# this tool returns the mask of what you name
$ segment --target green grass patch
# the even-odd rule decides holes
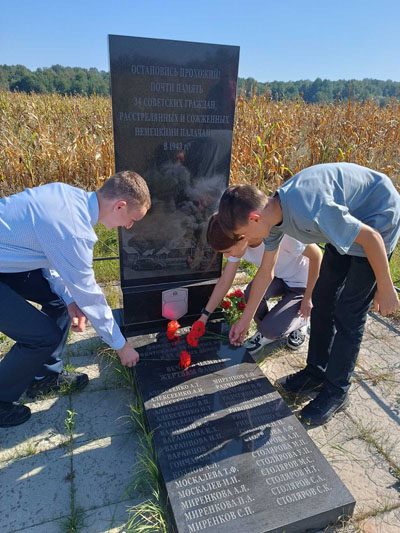
[[[146,500],[128,509],[129,516],[124,529],[128,533],[168,533],[170,529],[169,516],[167,506],[167,496],[162,487],[161,475],[157,463],[153,440],[153,433],[149,431],[146,423],[143,403],[132,372],[129,368],[122,366],[114,351],[107,347],[99,350],[98,355],[109,358],[115,365],[115,372],[123,378],[126,383],[134,392],[133,399],[130,404],[130,416],[139,441],[139,449],[134,478],[131,483],[128,492],[135,491],[151,495]]]
[[[393,283],[398,287],[400,287],[400,245],[398,245],[394,251],[390,262],[390,267]]]
[[[101,224],[97,224],[94,228],[98,239],[94,249],[94,258],[116,257],[119,256],[118,231],[115,229],[109,230]],[[101,283],[120,279],[120,274],[119,259],[114,260],[110,260],[94,261],[94,269],[96,280]]]

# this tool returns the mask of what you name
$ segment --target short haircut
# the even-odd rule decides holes
[[[135,208],[139,206],[142,206],[149,210],[151,203],[150,192],[144,179],[137,173],[133,171],[121,171],[107,179],[98,191],[104,199],[115,200],[120,199],[125,200],[130,207]]]
[[[253,185],[238,185],[227,188],[223,194],[219,203],[218,216],[220,224],[224,232],[228,235],[234,236],[236,228],[247,224],[250,213],[264,208],[267,202],[267,197],[263,192]]]
[[[219,252],[227,250],[233,246],[237,243],[239,239],[235,237],[227,235],[221,226],[218,215],[217,213],[212,215],[209,221],[207,231],[207,242],[214,250]]]

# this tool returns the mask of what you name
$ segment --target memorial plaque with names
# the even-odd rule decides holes
[[[136,224],[132,230],[120,229],[121,285],[124,297],[124,329],[130,335],[143,331],[155,331],[165,325],[161,312],[161,291],[178,287],[187,287],[189,292],[189,312],[186,321],[197,315],[206,302],[221,271],[221,256],[213,252],[206,242],[206,231],[209,218],[217,210],[218,202],[229,181],[232,135],[234,120],[239,48],[232,46],[110,35],[109,40],[110,64],[116,171],[135,170],[145,178],[151,192],[152,206],[145,218]]]
[[[355,503],[354,499],[299,422],[244,348],[236,348],[216,340],[201,340],[198,348],[191,348],[192,364],[187,370],[179,370],[178,363],[180,350],[186,349],[183,339],[176,345],[171,344],[162,333],[156,338],[137,337],[134,342],[142,358],[135,371],[138,385],[144,404],[149,429],[153,431],[155,448],[160,468],[166,487],[177,531],[181,533],[239,533],[296,532],[317,531],[340,518],[352,515]]]

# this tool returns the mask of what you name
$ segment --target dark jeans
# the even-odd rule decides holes
[[[257,330],[266,338],[273,340],[287,336],[293,331],[307,325],[307,319],[302,318],[298,314],[305,291],[305,287],[290,287],[280,278],[274,277],[267,290],[255,314],[254,319],[257,325]],[[269,310],[268,303],[268,299],[280,297],[279,302]],[[247,287],[245,291],[246,302],[248,299],[252,282]]]
[[[0,273],[0,331],[17,342],[0,362],[0,401],[12,402],[17,400],[26,389],[35,376],[43,376],[53,372],[44,365],[53,365],[58,361],[67,339],[70,321],[66,307],[62,299],[52,292],[48,282],[42,275],[41,269],[25,272],[8,274]],[[27,300],[37,303],[42,306],[40,310],[30,304]]]
[[[347,255],[340,255],[334,247],[328,244],[325,249],[319,277],[313,292],[313,307],[311,315],[311,329],[307,363],[308,367],[316,374],[324,373],[327,386],[332,388],[333,392],[346,392],[350,386],[350,379],[356,363],[364,330],[368,310],[373,299],[376,288],[376,282],[374,272],[366,258]]]

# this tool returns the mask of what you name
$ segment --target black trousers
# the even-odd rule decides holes
[[[350,379],[356,363],[363,335],[367,314],[376,290],[376,282],[374,273],[367,258],[347,255],[340,255],[334,247],[328,244],[325,249],[319,277],[313,292],[313,307],[311,315],[311,329],[307,364],[311,371],[317,374],[324,373],[327,387],[331,387],[333,392],[346,392],[350,386]]]
[[[257,325],[257,330],[265,337],[272,340],[284,337],[288,335],[293,331],[307,325],[308,320],[301,317],[298,314],[305,291],[305,287],[290,287],[280,278],[274,277],[267,290],[255,314],[254,319]],[[280,297],[279,302],[269,310],[268,303],[268,299]],[[247,302],[252,282],[246,287],[245,296]]]
[[[35,376],[45,376],[53,371],[46,366],[53,365],[58,361],[67,339],[70,323],[70,319],[65,305],[62,299],[52,291],[48,282],[43,276],[41,269],[18,273],[0,273],[0,331],[15,341],[13,346],[0,362],[0,401],[12,402],[17,400],[26,389]],[[41,306],[41,311],[33,306],[29,301],[37,303]]]

